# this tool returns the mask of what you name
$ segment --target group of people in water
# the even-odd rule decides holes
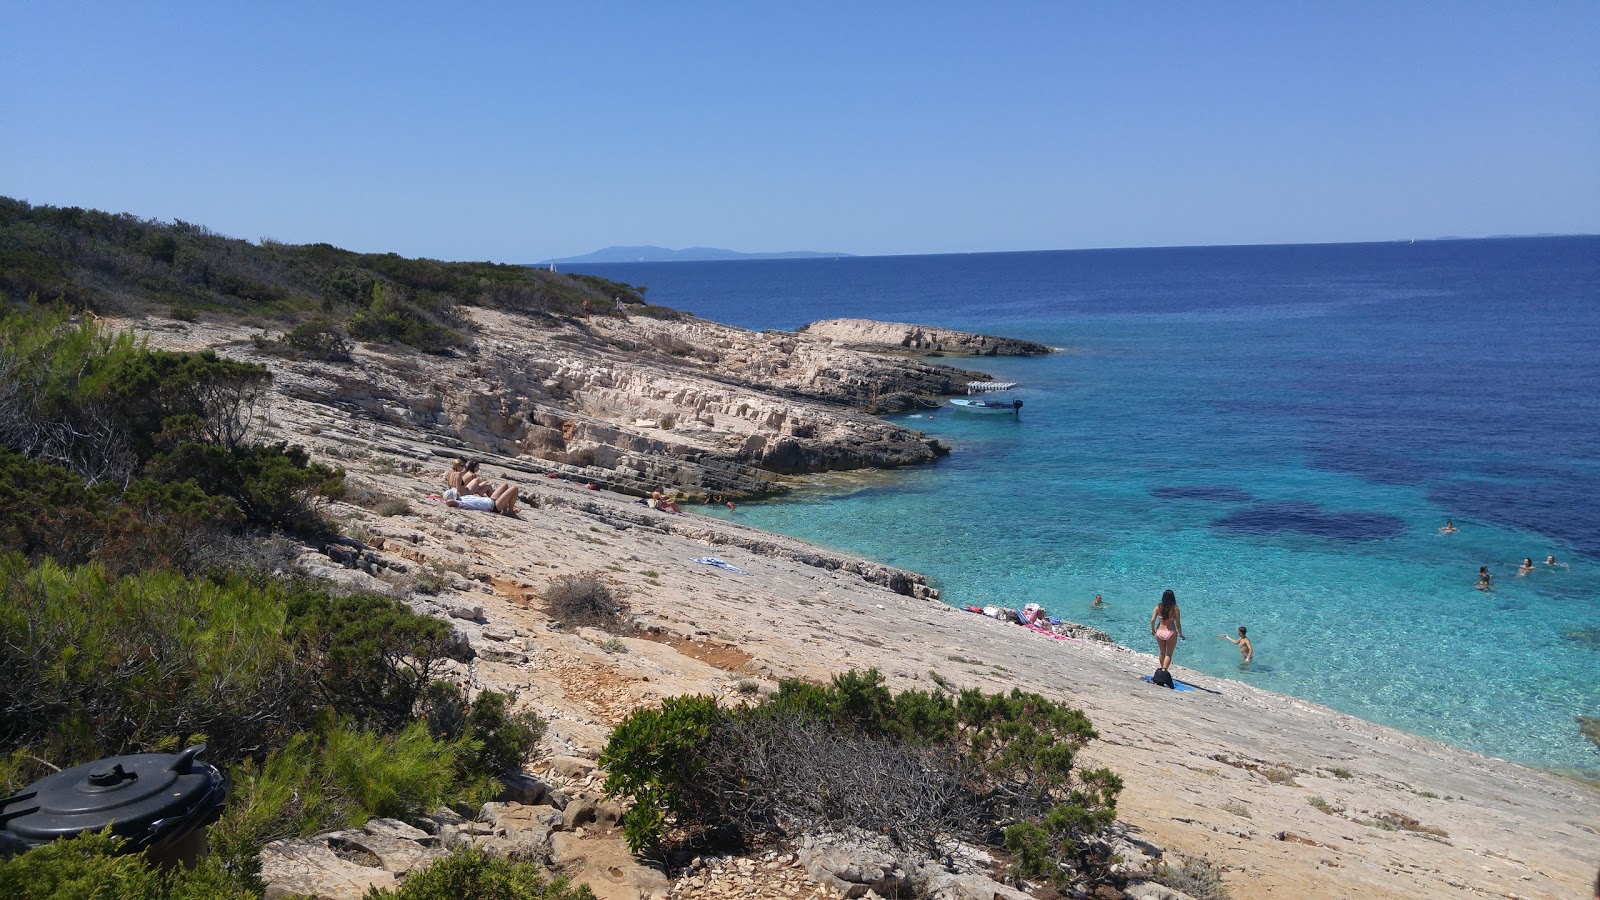
[[[1178,640],[1186,640],[1174,591],[1169,589],[1164,591],[1160,600],[1153,610],[1149,622],[1150,633],[1157,643],[1159,668],[1163,670],[1170,668]],[[1237,627],[1237,638],[1220,632],[1217,636],[1237,646],[1241,655],[1241,663],[1246,666],[1253,660],[1253,648],[1246,626]],[[1515,566],[1517,577],[1525,577],[1539,570],[1532,557],[1525,557],[1520,564],[1508,563],[1504,565]],[[1478,571],[1476,586],[1479,590],[1491,591],[1494,576],[1485,564]],[[1558,561],[1553,554],[1546,557],[1542,566],[1549,569],[1563,568],[1567,565]],[[1090,609],[1103,609],[1111,606],[1097,593],[1090,605]],[[1439,534],[1449,534],[1458,531],[1452,520],[1448,519]]]
[[[1488,592],[1492,590],[1494,576],[1487,565],[1482,565],[1478,571],[1475,586],[1480,591]],[[1525,557],[1520,564],[1508,563],[1502,564],[1506,566],[1516,566],[1516,577],[1525,577],[1539,570],[1531,557]],[[1547,555],[1544,566],[1550,569],[1564,568],[1565,564],[1557,561],[1553,554]],[[1452,520],[1447,518],[1446,523],[1437,531],[1442,535],[1454,533],[1458,531]]]

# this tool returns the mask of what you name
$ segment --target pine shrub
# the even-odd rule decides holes
[[[109,826],[105,831],[53,841],[0,863],[0,896],[22,900],[83,900],[87,898],[114,898],[118,900],[252,900],[260,894],[246,881],[242,881],[211,860],[204,860],[194,868],[158,869],[141,854],[120,855],[122,840],[110,834]]]

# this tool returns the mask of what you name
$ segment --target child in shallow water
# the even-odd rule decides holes
[[[1238,646],[1241,653],[1242,665],[1247,665],[1251,662],[1253,655],[1253,647],[1247,635],[1247,630],[1245,626],[1239,626],[1237,630],[1239,635],[1237,639],[1219,632],[1218,636]]]

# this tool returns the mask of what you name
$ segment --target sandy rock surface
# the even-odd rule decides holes
[[[307,366],[280,380],[272,420],[275,433],[312,447],[323,461],[347,466],[353,486],[410,502],[410,513],[386,516],[343,502],[329,510],[390,565],[341,570],[398,591],[411,591],[423,574],[439,592],[414,601],[438,616],[460,606],[482,607],[475,618],[449,618],[480,653],[462,675],[481,686],[510,689],[549,720],[552,755],[593,761],[614,724],[631,710],[678,693],[712,693],[736,701],[785,677],[823,679],[848,668],[878,667],[898,687],[932,688],[931,671],[958,685],[997,691],[1020,685],[1083,707],[1102,736],[1085,751],[1084,765],[1108,765],[1127,779],[1119,814],[1139,841],[1220,862],[1234,897],[1583,897],[1600,863],[1600,794],[1594,788],[1361,721],[1310,703],[1182,670],[1173,674],[1217,691],[1174,693],[1137,680],[1155,667],[1150,655],[1091,641],[1059,640],[941,605],[918,576],[707,517],[653,511],[620,492],[588,489],[579,469],[555,467],[524,453],[511,425],[495,440],[465,440],[483,425],[419,426],[412,412],[432,396],[445,416],[461,395],[494,394],[483,384],[414,385],[393,410],[365,401],[344,403],[303,385],[326,374]],[[539,597],[552,578],[598,572],[626,599],[639,630],[625,635],[552,626]],[[451,509],[428,498],[442,487],[443,453],[457,445],[483,451],[489,480],[518,482],[527,499],[518,518]],[[828,896],[789,861],[768,872],[755,862],[740,883],[754,896]],[[600,774],[570,761],[550,778],[571,798],[599,799]],[[237,336],[198,329],[154,332],[158,344],[238,347]],[[669,896],[715,896],[679,881],[666,886]],[[693,562],[712,554],[749,574]],[[545,478],[544,469],[578,479]]]

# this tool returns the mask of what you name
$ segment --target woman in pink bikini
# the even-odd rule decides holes
[[[1164,669],[1170,668],[1177,639],[1186,639],[1182,631],[1181,618],[1174,592],[1169,589],[1164,591],[1160,601],[1153,611],[1150,621],[1151,634],[1158,640],[1159,654],[1159,668]]]

